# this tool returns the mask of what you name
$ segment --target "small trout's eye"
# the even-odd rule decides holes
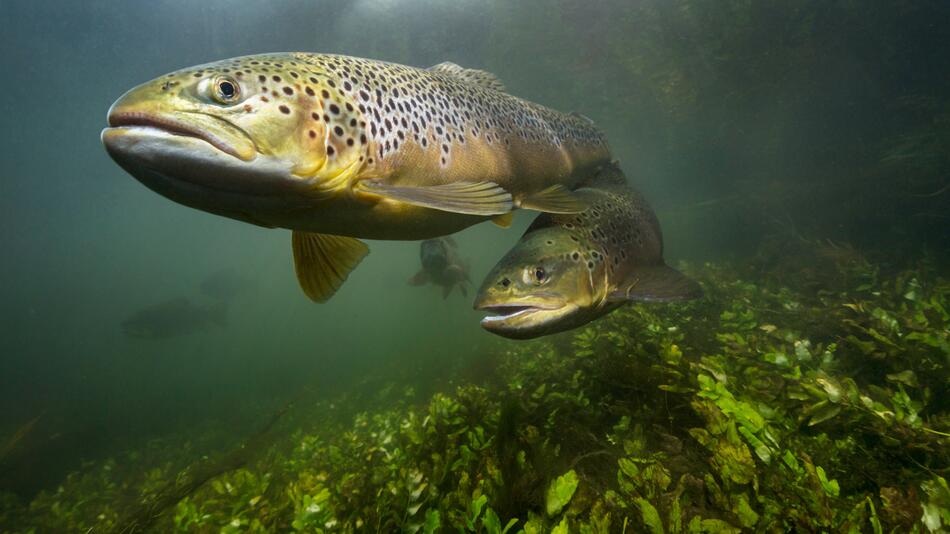
[[[511,282],[509,278],[505,277],[500,281],[500,285],[501,285],[506,288],[510,286]]]
[[[548,281],[549,277],[549,273],[541,266],[536,266],[534,267],[526,267],[522,274],[522,279],[525,284],[532,285],[541,285]]]
[[[544,282],[547,278],[547,274],[545,270],[541,267],[536,267],[534,273],[535,279],[540,283]]]
[[[215,100],[222,104],[230,104],[236,102],[240,96],[240,87],[236,81],[228,77],[219,77],[214,80],[212,94]]]

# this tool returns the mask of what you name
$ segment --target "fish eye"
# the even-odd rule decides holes
[[[500,284],[504,287],[509,287],[511,283],[510,279],[506,277],[500,281]]]
[[[240,87],[236,81],[228,77],[219,77],[214,80],[212,93],[215,100],[222,104],[231,104],[238,100],[240,96]]]
[[[536,279],[538,283],[545,281],[547,277],[547,274],[544,268],[540,267],[536,267],[534,273]]]

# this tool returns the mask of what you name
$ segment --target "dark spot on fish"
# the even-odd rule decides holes
[[[331,104],[329,107],[330,112],[336,115],[340,113],[340,107],[335,104]]]
[[[331,145],[332,146],[327,146],[327,152],[328,156],[332,156],[335,154],[335,150],[333,146]]]
[[[315,138],[316,136],[316,132],[313,130],[309,130],[309,132],[308,133],[310,138]]]
[[[290,113],[290,109],[285,105],[280,105],[279,108],[280,111],[285,114],[289,114]]]

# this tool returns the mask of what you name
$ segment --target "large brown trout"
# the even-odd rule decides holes
[[[641,194],[628,186],[619,168],[610,164],[589,183],[576,190],[576,194],[585,198],[590,207],[582,213],[570,215],[545,213],[538,216],[523,236],[486,277],[476,298],[475,307],[490,313],[481,323],[486,330],[505,337],[520,339],[532,338],[576,328],[608,313],[627,302],[667,302],[696,298],[703,293],[694,281],[664,264],[662,237],[658,219]]]
[[[399,240],[423,239],[449,234],[489,218],[505,226],[513,209],[524,208],[556,213],[576,213],[586,207],[571,191],[580,180],[611,159],[603,134],[581,115],[561,113],[507,94],[494,75],[445,63],[426,69],[336,55],[288,53],[235,58],[173,72],[132,89],[111,106],[102,139],[109,154],[123,168],[154,191],[185,205],[258,225],[293,229],[295,265],[301,286],[310,298],[321,302],[331,296],[369,249],[355,238]]]

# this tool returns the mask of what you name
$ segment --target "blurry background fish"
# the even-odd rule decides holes
[[[447,237],[433,239],[422,241],[420,245],[420,257],[422,268],[409,280],[409,284],[413,286],[424,285],[428,283],[442,287],[443,298],[447,298],[454,287],[458,287],[463,297],[468,295],[467,286],[471,285],[468,262],[461,259],[458,253],[458,246],[454,239]]]
[[[220,302],[209,305],[197,305],[186,298],[176,298],[163,302],[148,306],[134,313],[121,323],[123,331],[131,337],[157,339],[189,334],[206,330],[215,327],[227,327],[227,308],[225,302]]]
[[[124,333],[132,338],[162,339],[206,331],[215,328],[225,328],[228,324],[228,309],[235,298],[248,292],[254,288],[254,281],[240,274],[233,268],[229,267],[215,271],[201,282],[199,288],[207,303],[197,302],[190,298],[180,297],[170,299],[143,307],[131,314],[120,323]]]

